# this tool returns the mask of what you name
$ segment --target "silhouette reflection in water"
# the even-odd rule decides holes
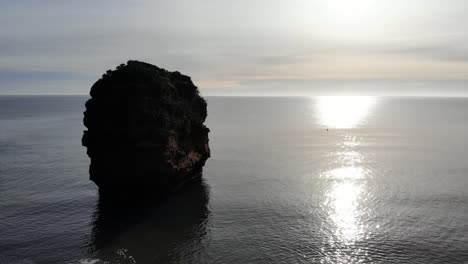
[[[119,263],[169,263],[205,262],[205,248],[207,241],[207,232],[206,228],[210,214],[208,209],[209,193],[208,188],[203,180],[199,178],[188,184],[181,190],[156,206],[122,206],[111,202],[101,196],[94,214],[93,228],[90,249],[92,254],[102,262]]]

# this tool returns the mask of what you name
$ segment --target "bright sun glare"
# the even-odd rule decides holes
[[[328,128],[345,129],[354,128],[361,124],[364,119],[368,115],[371,108],[375,102],[375,98],[363,96],[326,96],[322,97],[318,97],[316,107],[317,107],[316,112],[318,116],[318,122],[323,126]]]
[[[324,11],[323,16],[327,25],[331,31],[339,34],[348,33],[354,34],[359,33],[368,33],[377,27],[381,27],[380,23],[382,20],[382,14],[384,9],[382,5],[382,1],[372,0],[327,0],[322,2],[322,6]]]
[[[358,136],[352,134],[351,131],[342,131],[338,134],[342,139],[336,151],[330,154],[334,158],[332,167],[321,175],[332,182],[324,204],[329,210],[329,216],[335,225],[335,238],[346,244],[351,244],[361,239],[365,232],[365,228],[362,224],[360,218],[364,212],[360,206],[360,204],[365,194],[365,179],[370,176],[370,171],[361,165],[367,158],[360,152],[358,147],[362,144],[362,139]],[[344,129],[350,129],[358,127],[364,123],[376,102],[376,98],[363,96],[327,96],[314,99],[315,111],[318,123],[322,126],[327,128]]]

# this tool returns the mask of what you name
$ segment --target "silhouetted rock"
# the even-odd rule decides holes
[[[92,86],[90,94],[92,98],[87,101],[84,116],[84,125],[89,129],[84,132],[82,142],[87,148],[87,154],[91,158],[90,177],[100,188],[100,194],[110,194],[120,197],[136,197],[142,195],[162,196],[195,177],[199,176],[202,168],[210,155],[208,140],[209,129],[203,124],[207,115],[207,103],[199,94],[198,90],[189,77],[177,72],[170,72],[150,64],[130,60],[126,65],[122,64],[113,71],[108,71]]]

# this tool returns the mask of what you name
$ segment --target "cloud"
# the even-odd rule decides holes
[[[358,95],[383,96],[468,96],[468,81],[464,80],[399,80],[391,79],[341,80],[322,80],[300,79],[289,80],[275,79],[263,79],[261,80],[247,80],[239,82],[237,87],[210,91],[209,95],[221,96],[224,95],[238,95],[240,94],[250,96],[310,96],[333,95]]]
[[[82,80],[85,76],[80,75],[73,72],[58,72],[36,71],[31,71],[8,69],[0,69],[0,85],[12,84],[20,82],[24,83],[29,82],[53,81],[74,80]]]
[[[464,13],[465,1],[449,0],[443,4],[433,0],[415,0],[410,3],[402,0],[382,1],[386,14],[378,22],[379,30],[352,34],[344,32],[333,32],[333,27],[323,25],[324,13],[320,8],[329,0],[293,0],[289,2],[274,0],[237,1],[185,0],[161,1],[138,0],[132,1],[71,1],[49,0],[41,1],[23,0],[19,1],[0,1],[0,58],[2,70],[0,74],[0,91],[12,92],[16,89],[26,92],[30,83],[43,83],[44,91],[55,91],[49,87],[68,87],[78,93],[88,93],[90,85],[104,72],[130,59],[144,60],[170,70],[177,70],[192,76],[193,81],[209,93],[225,92],[229,89],[243,93],[257,89],[267,92],[257,80],[282,80],[280,85],[286,94],[292,87],[309,86],[304,80],[363,79],[455,79],[468,78],[468,35],[464,29]],[[37,94],[39,85],[30,90]]]
[[[382,51],[392,54],[403,56],[409,56],[418,58],[422,58],[430,60],[443,61],[452,61],[457,62],[468,63],[468,47],[455,44],[434,44],[430,45],[426,44],[416,45],[396,48],[389,50],[387,49]]]

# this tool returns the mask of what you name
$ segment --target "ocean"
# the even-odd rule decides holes
[[[153,208],[142,210],[119,210],[118,205],[110,210],[100,203],[97,188],[89,179],[88,168],[90,160],[80,142],[84,128],[82,121],[86,96],[0,96],[0,264],[100,263],[468,263],[468,98],[338,97],[284,98],[252,97],[207,97],[211,155],[204,169],[202,180],[193,183]]]

